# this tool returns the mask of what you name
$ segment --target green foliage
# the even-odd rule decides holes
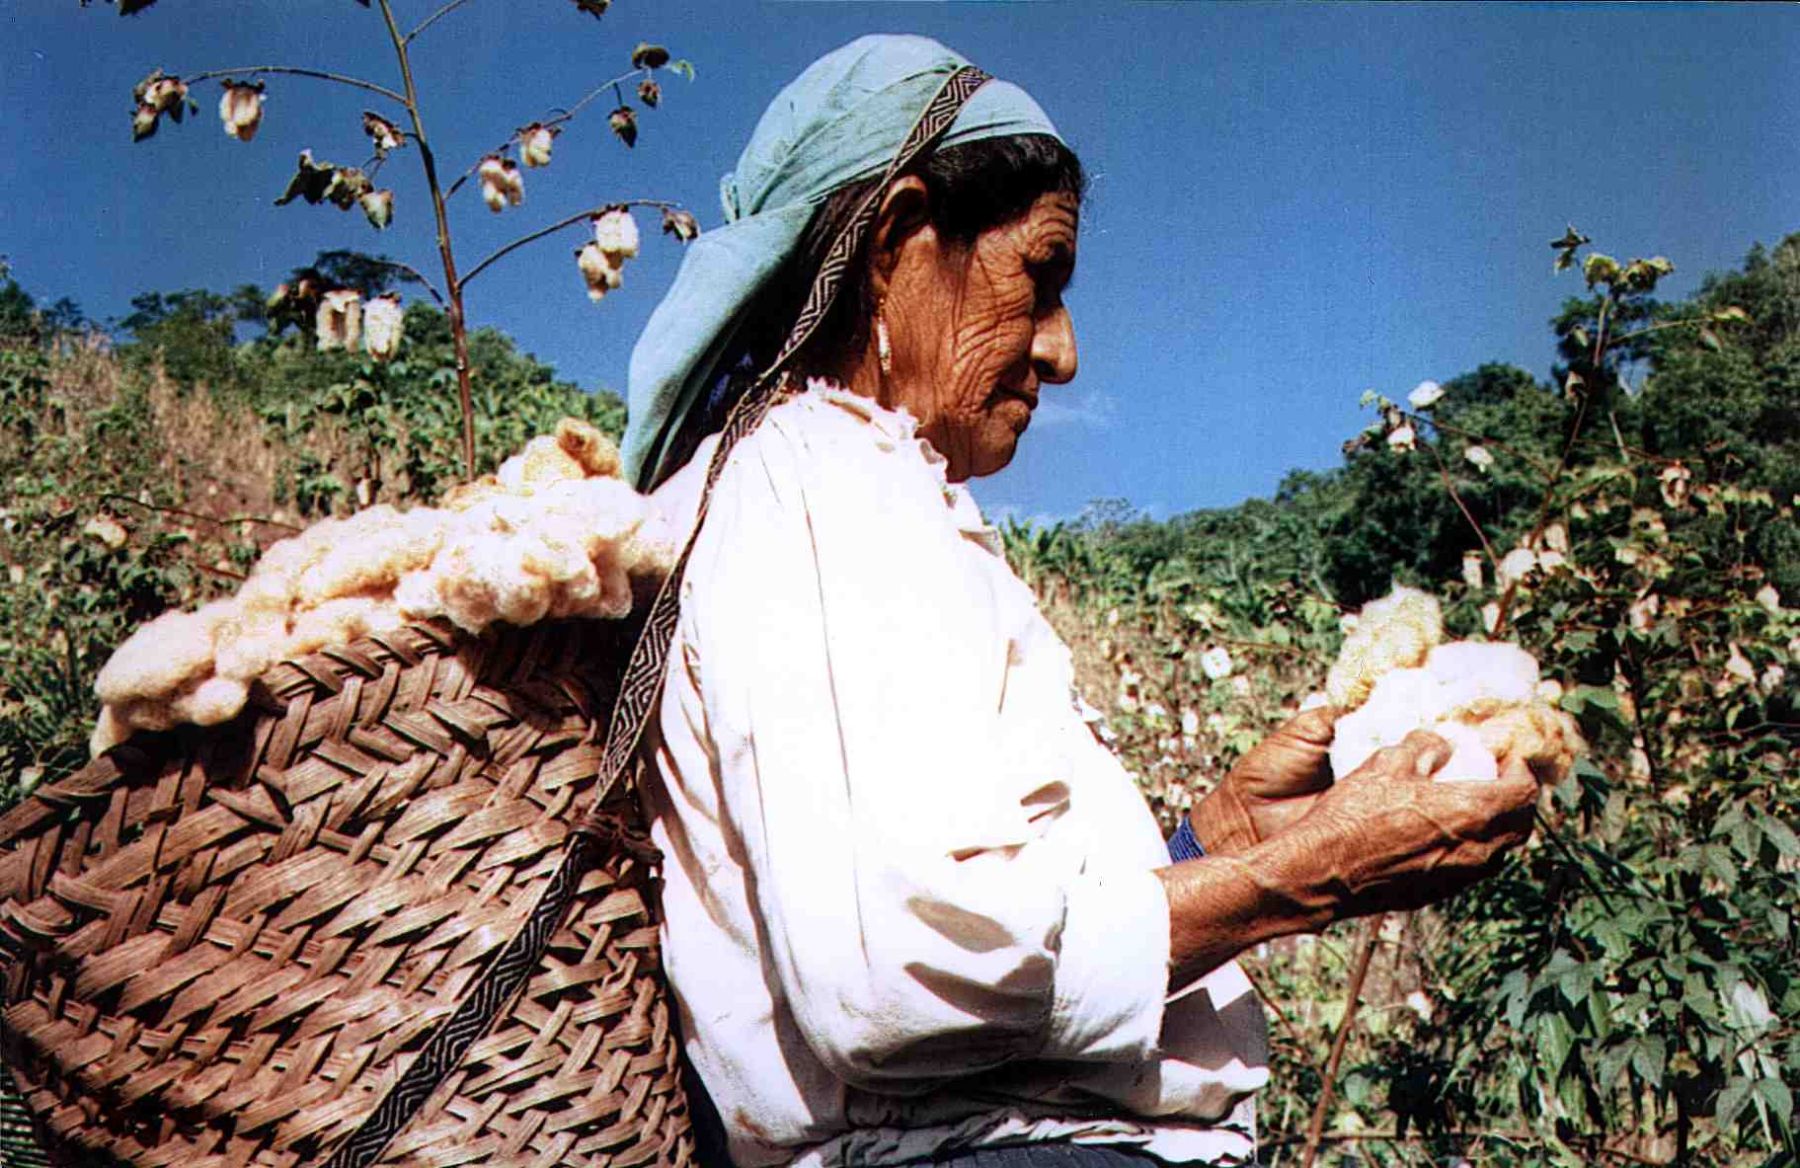
[[[1588,241],[1573,231],[1557,244],[1560,268],[1581,266],[1595,295],[1571,300],[1552,326],[1558,347],[1552,385],[1510,367],[1484,366],[1405,406],[1371,395],[1382,416],[1333,472],[1292,474],[1274,499],[1152,524],[1109,504],[1074,526],[1006,529],[1007,551],[1073,645],[1086,696],[1106,712],[1118,747],[1167,824],[1316,686],[1338,643],[1338,614],[1404,580],[1438,593],[1457,635],[1481,637],[1506,608],[1506,635],[1535,653],[1594,749],[1551,799],[1536,837],[1497,878],[1410,922],[1384,948],[1341,1080],[1332,1131],[1393,1134],[1356,1143],[1359,1154],[1382,1163],[1418,1162],[1402,1145],[1486,1164],[1788,1163],[1796,1153],[1793,1088],[1800,1083],[1800,765],[1800,543],[1795,539],[1800,463],[1800,235],[1707,282],[1691,303],[1652,300],[1667,261],[1580,260]],[[1262,1111],[1278,1149],[1299,1138],[1317,1098],[1328,1030],[1343,1016],[1341,935],[1287,944],[1251,967],[1276,1009],[1275,1074]],[[1496,578],[1494,561],[1518,546],[1546,557],[1515,586]],[[1209,675],[1201,659],[1221,647],[1233,658],[1230,676]]]
[[[461,478],[460,425],[449,330],[442,313],[421,304],[409,308],[402,359],[383,365],[344,351],[320,352],[306,334],[270,335],[239,345],[231,340],[233,323],[263,301],[260,290],[246,287],[230,298],[203,291],[141,295],[124,326],[135,338],[115,356],[95,341],[0,348],[0,565],[9,578],[0,596],[0,808],[28,787],[66,775],[87,761],[86,740],[96,709],[91,683],[102,662],[133,628],[172,606],[190,606],[236,583],[266,543],[289,533],[307,517],[339,513],[379,500],[402,504],[428,502]],[[471,335],[478,452],[487,469],[566,416],[581,417],[616,435],[622,429],[624,406],[614,394],[582,391],[489,329]],[[27,302],[27,318],[38,331],[44,319]]]
[[[448,323],[443,313],[417,301],[407,308],[402,358],[382,365],[354,353],[317,351],[307,333],[264,337],[241,348],[235,357],[251,407],[275,430],[294,437],[293,454],[277,472],[276,501],[293,503],[302,516],[328,514],[374,501],[431,500],[463,478],[454,358]],[[614,393],[587,393],[516,348],[510,339],[490,328],[470,333],[478,470],[489,470],[535,435],[549,432],[562,416],[580,417],[615,435],[623,431],[624,405]]]
[[[115,386],[118,370],[109,360],[60,360],[40,351],[0,352],[0,474],[6,502],[0,520],[0,559],[9,581],[0,594],[0,805],[9,804],[24,788],[71,773],[86,761],[86,736],[95,711],[92,678],[113,648],[137,625],[173,605],[205,596],[204,560],[193,557],[201,534],[154,509],[179,506],[156,434],[150,393],[144,380]],[[203,549],[216,557],[230,553],[214,539]]]
[[[236,385],[237,371],[233,357],[236,323],[261,317],[261,291],[248,285],[230,297],[204,290],[142,293],[131,300],[133,311],[119,322],[119,327],[129,333],[134,343],[126,351],[131,360],[159,364],[167,375],[187,387],[202,384],[222,388]]]

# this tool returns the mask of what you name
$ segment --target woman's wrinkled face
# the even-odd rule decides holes
[[[897,250],[881,307],[891,342],[891,370],[881,376],[878,397],[888,407],[904,406],[919,420],[921,433],[947,458],[952,482],[994,473],[1008,464],[1037,404],[1043,384],[1064,384],[1076,374],[1077,356],[1071,320],[1062,298],[1075,265],[1079,204],[1073,195],[1053,193],[1040,196],[1022,217],[984,232],[968,245],[944,241],[928,224],[917,228]]]

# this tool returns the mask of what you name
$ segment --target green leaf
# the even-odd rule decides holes
[[[692,82],[695,78],[695,67],[688,59],[677,59],[668,65],[669,71],[677,74]]]
[[[1515,1030],[1521,1026],[1532,995],[1528,977],[1524,971],[1515,969],[1507,973],[1500,983],[1499,995],[1504,1004],[1504,1014],[1507,1024]]]
[[[1758,816],[1758,823],[1764,839],[1771,843],[1782,856],[1790,858],[1800,857],[1800,838],[1788,824],[1773,816]]]
[[[1636,1042],[1630,1040],[1615,1043],[1603,1049],[1595,1060],[1595,1087],[1602,1092],[1612,1090],[1625,1069],[1633,1060],[1636,1053]]]
[[[1745,1107],[1749,1103],[1753,1084],[1750,1079],[1733,1075],[1719,1094],[1716,1105],[1715,1120],[1721,1129],[1730,1130]]]
[[[1716,333],[1709,327],[1702,327],[1699,332],[1699,338],[1702,345],[1709,350],[1718,351],[1722,350],[1722,344]]]
[[[1590,965],[1584,963],[1574,965],[1562,972],[1558,979],[1558,988],[1569,1005],[1580,1005],[1588,996],[1594,983],[1594,972]]]
[[[1790,1127],[1793,1110],[1793,1093],[1782,1080],[1765,1078],[1757,1080],[1751,1090],[1752,1097],[1766,1105],[1775,1116],[1784,1136]]]
[[[1667,1048],[1663,1039],[1655,1036],[1643,1036],[1632,1042],[1631,1066],[1635,1073],[1654,1088],[1662,1087],[1667,1058]]]
[[[1579,714],[1591,706],[1603,709],[1616,711],[1619,707],[1618,695],[1610,688],[1590,685],[1582,685],[1569,690],[1560,700],[1561,707],[1570,713]]]
[[[1541,1065],[1553,1074],[1560,1074],[1574,1046],[1575,1033],[1567,1020],[1560,1013],[1540,1014],[1537,1021],[1537,1046]]]

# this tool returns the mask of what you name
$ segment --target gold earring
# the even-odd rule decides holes
[[[884,304],[878,305],[875,323],[878,361],[881,372],[885,375],[892,373],[892,353],[889,333],[885,320]]]

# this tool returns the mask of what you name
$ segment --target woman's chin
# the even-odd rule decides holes
[[[994,427],[985,442],[974,453],[969,474],[965,477],[978,478],[994,474],[1008,466],[1015,455],[1019,439],[1029,421],[1029,410],[1014,430],[1009,422],[1008,427]]]

